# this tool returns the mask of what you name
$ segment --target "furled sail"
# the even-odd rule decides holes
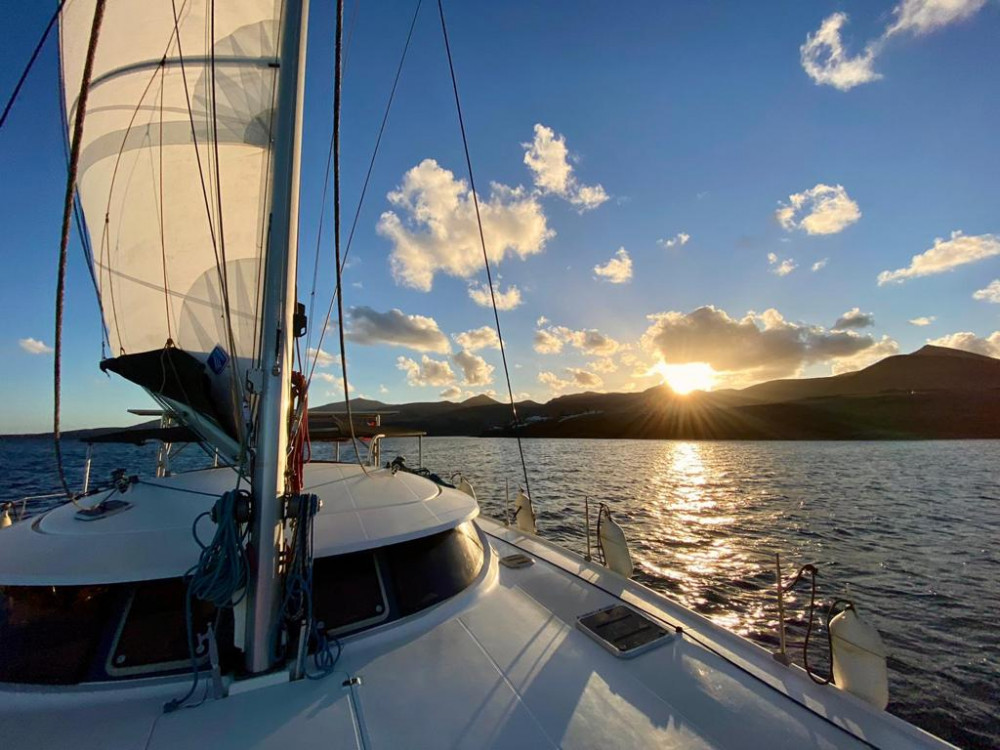
[[[86,219],[112,358],[101,365],[142,385],[169,405],[211,441],[238,443],[242,426],[240,394],[245,372],[257,358],[263,256],[266,249],[272,137],[277,80],[281,0],[114,0],[108,2],[99,38],[80,153],[78,188]],[[61,63],[68,118],[72,123],[95,9],[95,0],[68,0],[61,18]]]

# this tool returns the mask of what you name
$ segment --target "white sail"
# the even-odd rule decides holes
[[[232,435],[238,407],[232,397],[234,356],[243,369],[253,360],[259,335],[258,316],[262,260],[266,245],[272,129],[277,75],[279,0],[244,0],[214,4],[201,0],[109,0],[98,43],[80,154],[78,188],[87,221],[112,357],[162,351],[169,341],[204,364],[218,348],[206,371],[208,400],[218,406],[216,416]],[[61,18],[61,60],[68,119],[73,121],[94,13],[95,0],[69,0]]]

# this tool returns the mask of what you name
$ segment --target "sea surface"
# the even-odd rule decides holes
[[[584,502],[607,504],[630,538],[639,580],[769,649],[777,645],[774,554],[780,552],[786,581],[803,563],[817,564],[821,623],[832,598],[849,598],[881,632],[890,650],[890,711],[964,748],[1000,748],[1000,469],[1000,441],[858,442],[726,442],[565,440],[528,439],[523,445],[540,534],[582,553],[586,550]],[[511,497],[524,482],[514,439],[424,438],[422,464],[446,478],[459,469],[474,484],[485,514],[502,517],[507,486]],[[0,501],[55,490],[51,443],[38,440],[0,441]],[[98,446],[91,481],[102,483],[119,466],[132,473],[152,471],[154,447]],[[800,664],[810,591],[804,581],[786,601],[790,653]],[[411,466],[418,463],[417,440],[386,441],[382,459],[404,455]],[[85,447],[70,441],[64,445],[71,484],[80,481]],[[810,642],[810,665],[821,673],[827,670],[825,630]],[[192,446],[174,460],[174,469],[203,466],[207,459]],[[329,446],[320,446],[316,455],[329,458]]]

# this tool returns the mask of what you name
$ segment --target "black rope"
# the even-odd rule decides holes
[[[66,495],[72,497],[66,478],[63,464],[60,437],[61,375],[62,329],[65,298],[65,282],[70,228],[75,196],[76,179],[82,140],[85,113],[97,44],[105,7],[105,0],[96,0],[91,32],[81,82],[81,88],[75,115],[62,222],[56,297],[54,356],[53,374],[54,386],[53,438],[59,478]]]
[[[346,244],[343,260],[339,270],[341,274],[350,252],[361,212],[391,109],[422,2],[422,0],[417,0],[417,2],[404,46],[402,51],[373,150]],[[335,289],[334,295],[331,299],[321,332],[316,347],[307,380],[310,382],[318,362],[319,354],[338,293]],[[323,214],[321,212],[320,225],[320,233],[322,230],[322,220]],[[331,141],[331,156],[332,154],[332,139]]]
[[[342,49],[344,0],[337,0],[337,19],[335,53],[334,120],[333,125],[334,152],[333,157],[334,219],[336,278],[336,293],[339,321],[339,344],[345,403],[351,438],[358,465],[365,470],[358,447],[349,395],[343,308],[341,252],[340,181],[340,123],[342,100]]]
[[[33,51],[6,104],[0,117],[0,129],[2,129],[15,102],[27,78],[51,31],[59,17],[66,0],[60,0],[57,7]]]
[[[489,288],[504,371],[513,419],[513,424],[523,472],[526,494],[531,497],[530,486],[519,429],[520,423],[515,403],[505,351],[492,277],[474,179],[472,164],[460,101],[458,86],[447,30],[442,0],[437,0],[442,30],[463,144],[472,195]]]

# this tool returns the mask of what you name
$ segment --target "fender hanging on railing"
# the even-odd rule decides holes
[[[602,503],[599,511],[597,537],[606,567],[626,577],[630,577],[634,571],[634,566],[624,531],[612,518],[608,507]]]

